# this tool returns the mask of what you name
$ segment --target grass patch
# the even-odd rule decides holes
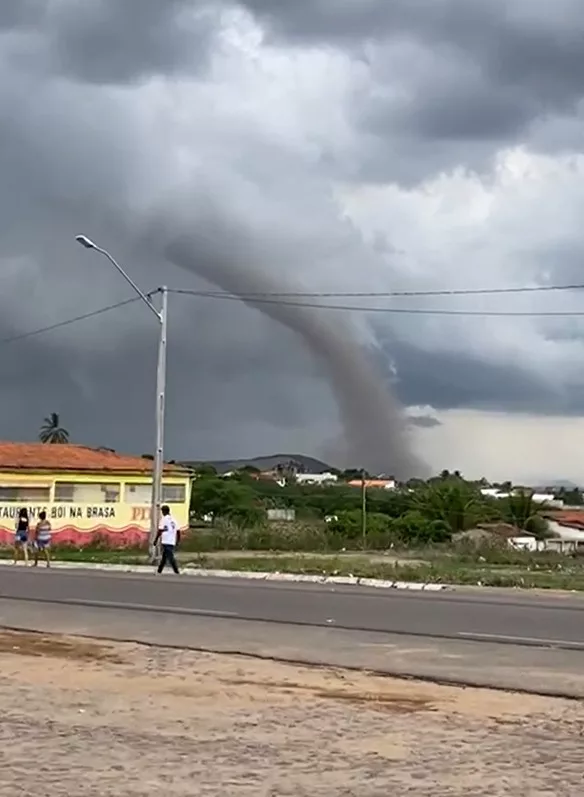
[[[454,585],[550,589],[584,591],[584,558],[566,556],[555,552],[529,553],[502,548],[459,549],[452,546],[438,546],[416,550],[364,551],[354,552],[248,550],[198,551],[192,549],[192,545],[181,545],[179,555],[182,566],[237,571],[274,572],[326,576],[348,576],[386,580],[449,584]],[[55,546],[52,553],[56,561],[93,564],[144,565],[148,563],[148,553],[146,548],[105,549],[102,545],[80,549],[69,546]],[[0,558],[12,557],[11,548],[0,549]]]
[[[539,562],[537,567],[499,566],[464,564],[454,560],[413,563],[373,561],[365,555],[350,555],[322,557],[298,556],[256,556],[252,558],[232,556],[222,558],[214,556],[210,558],[203,555],[195,562],[200,567],[239,571],[294,573],[310,575],[349,576],[386,580],[409,581],[458,585],[575,590],[584,590],[584,568],[578,563],[564,559],[562,564],[550,566]]]

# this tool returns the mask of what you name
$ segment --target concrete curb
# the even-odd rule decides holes
[[[363,586],[382,589],[392,589],[416,591],[441,591],[454,588],[449,585],[431,583],[391,581],[377,579],[348,576],[327,576],[272,572],[239,571],[185,567],[182,572],[185,576],[204,578],[223,578],[281,582],[308,583],[331,585]],[[143,565],[134,565],[56,561],[51,564],[55,569],[76,570],[91,570],[132,573],[152,574],[154,568]],[[13,566],[9,560],[0,560],[0,566]]]

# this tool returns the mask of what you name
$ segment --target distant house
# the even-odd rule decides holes
[[[554,494],[550,493],[543,493],[533,492],[531,495],[531,499],[535,504],[561,508],[564,506],[564,502],[560,499],[556,498]],[[512,496],[521,494],[521,489],[517,489],[510,492],[506,491],[502,491],[497,488],[481,488],[480,492],[483,496],[498,499],[504,499]]]
[[[251,478],[257,481],[268,481],[276,483],[279,487],[285,487],[287,482],[286,478],[282,475],[281,471],[271,470],[257,473],[252,472],[250,475]]]
[[[509,492],[502,491],[498,488],[482,488],[480,491],[483,496],[493,498],[499,499],[508,498],[510,494]]]
[[[580,509],[547,510],[542,513],[546,519],[550,530],[559,540],[578,542],[584,542],[584,508]]]
[[[111,546],[135,545],[147,541],[149,535],[152,491],[152,460],[79,445],[5,442],[0,442],[0,544],[12,544],[14,539],[14,524],[20,508],[27,508],[30,518],[35,522],[41,511],[45,511],[52,525],[54,542],[62,544],[87,545],[97,540],[107,540]],[[165,463],[163,473],[162,502],[169,505],[180,528],[188,529],[191,475],[189,470],[175,464]]]
[[[320,485],[333,484],[338,481],[338,476],[330,472],[325,472],[321,473],[296,473],[296,483],[300,485]]]
[[[397,486],[395,478],[380,479],[368,478],[364,480],[364,485],[366,489],[376,489],[395,490]],[[348,482],[348,486],[361,488],[363,485],[363,480],[359,479],[355,479]]]
[[[544,504],[548,506],[553,507],[561,508],[564,506],[564,502],[560,499],[556,498],[555,494],[549,493],[540,493],[536,492],[531,495],[532,502],[539,504]]]

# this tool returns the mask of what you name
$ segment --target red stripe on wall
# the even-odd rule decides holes
[[[148,541],[149,533],[137,526],[130,525],[120,529],[115,529],[105,526],[96,526],[84,531],[72,526],[68,526],[52,532],[52,543],[59,545],[70,545],[76,547],[84,547],[99,542],[103,542],[114,548],[143,545]],[[15,534],[13,530],[0,527],[0,545],[13,545]]]

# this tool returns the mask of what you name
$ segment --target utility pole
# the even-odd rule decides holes
[[[160,289],[161,299],[161,308],[159,316],[160,326],[160,333],[158,351],[156,390],[156,434],[152,489],[150,535],[150,555],[153,562],[157,559],[157,552],[154,544],[158,531],[158,524],[160,516],[160,510],[162,503],[162,484],[164,461],[165,396],[166,392],[166,361],[167,339],[168,305],[168,289],[163,285]]]
[[[168,290],[165,285],[157,290],[161,295],[161,311],[157,309],[151,301],[150,295],[146,295],[107,250],[99,246],[86,236],[78,235],[75,240],[86,249],[96,251],[110,262],[131,287],[158,320],[159,326],[159,336],[156,390],[156,432],[155,451],[153,459],[151,513],[150,518],[149,548],[151,560],[156,561],[156,553],[154,542],[158,532],[158,525],[162,500],[162,480],[163,474],[166,377],[167,322],[168,310]]]
[[[366,549],[367,537],[367,516],[366,493],[366,484],[365,471],[366,470],[362,469],[361,474],[361,482],[362,504],[362,547],[364,551]]]

